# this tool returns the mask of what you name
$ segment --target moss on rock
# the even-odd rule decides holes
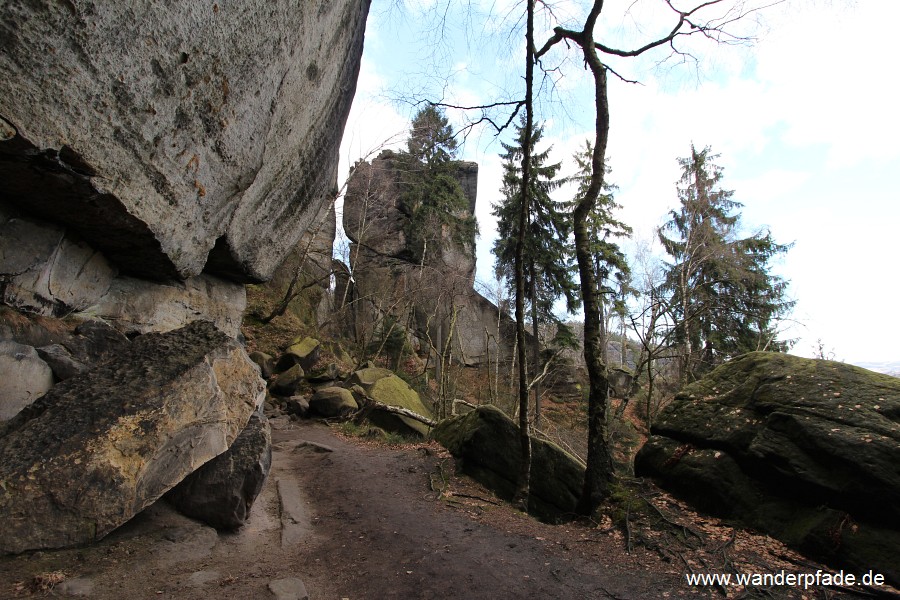
[[[735,519],[766,532],[794,546],[841,565],[865,565],[900,580],[895,558],[900,554],[900,380],[843,363],[800,358],[778,353],[752,352],[723,365],[680,392],[658,418],[651,437],[635,458],[636,473],[655,477],[665,486],[708,512]]]

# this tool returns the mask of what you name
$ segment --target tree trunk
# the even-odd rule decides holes
[[[537,290],[535,266],[533,262],[530,266],[531,284],[532,311],[532,331],[533,335],[532,352],[533,356],[532,365],[532,373],[536,376],[540,371],[542,367],[540,363],[540,349],[538,315],[536,297]],[[534,392],[534,427],[537,431],[540,427],[541,403],[541,386],[539,381],[533,381],[532,385]]]
[[[576,205],[573,215],[576,257],[579,271],[585,322],[584,331],[584,355],[589,381],[588,414],[588,442],[587,465],[582,493],[576,511],[583,515],[592,515],[609,495],[613,477],[612,461],[607,444],[607,422],[608,382],[606,367],[602,361],[600,312],[597,290],[597,279],[590,251],[590,243],[587,222],[602,189],[605,170],[605,158],[609,129],[609,113],[606,70],[595,50],[592,36],[600,8],[595,4],[579,40],[586,62],[592,73],[595,85],[596,119],[591,181],[586,192]]]
[[[532,92],[534,57],[533,32],[534,0],[527,0],[526,46],[526,94],[525,98],[526,124],[522,163],[522,184],[520,210],[514,261],[516,290],[515,307],[517,350],[519,365],[518,374],[519,424],[521,459],[516,492],[513,500],[523,511],[527,511],[530,482],[531,452],[531,443],[528,426],[528,402],[529,392],[527,384],[525,335],[524,318],[524,246],[527,220],[530,183],[531,137],[533,118]]]

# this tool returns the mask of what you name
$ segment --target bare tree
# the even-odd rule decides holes
[[[751,6],[741,0],[731,3],[721,0],[699,2],[686,9],[676,8],[674,0],[663,0],[671,12],[674,23],[668,33],[632,48],[615,48],[594,37],[604,10],[604,0],[594,0],[580,29],[556,27],[553,35],[534,56],[539,61],[561,42],[576,47],[592,77],[594,86],[595,122],[590,184],[573,212],[576,254],[579,271],[585,320],[584,352],[589,382],[588,419],[588,456],[584,486],[578,509],[579,514],[590,515],[609,497],[614,477],[612,462],[607,440],[607,409],[609,385],[605,364],[602,359],[602,328],[596,282],[597,275],[594,271],[587,228],[588,218],[603,188],[610,118],[608,95],[608,74],[622,78],[604,62],[604,56],[637,57],[657,48],[669,46],[670,55],[688,59],[694,58],[678,45],[685,38],[700,36],[718,43],[744,43],[751,40],[729,33],[730,26],[764,7],[757,5]]]

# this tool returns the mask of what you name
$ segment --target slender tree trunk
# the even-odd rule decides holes
[[[523,511],[527,511],[530,482],[531,452],[531,443],[528,426],[528,394],[526,363],[524,292],[524,249],[530,188],[531,137],[533,118],[532,93],[534,57],[533,29],[534,9],[534,0],[527,0],[526,47],[526,93],[525,98],[526,120],[522,165],[522,184],[520,210],[514,261],[516,288],[515,310],[516,324],[517,349],[519,365],[518,376],[519,419],[521,460],[514,502],[518,504]]]
[[[533,336],[532,347],[533,360],[532,361],[532,369],[533,377],[537,375],[541,370],[540,357],[540,349],[538,315],[536,297],[537,291],[535,265],[532,261],[530,266],[532,309],[532,332]],[[536,430],[540,428],[541,404],[541,386],[539,381],[533,382],[535,412],[534,413],[534,427]]]
[[[587,222],[602,189],[605,170],[605,158],[609,129],[609,113],[606,70],[595,50],[592,36],[602,5],[596,1],[578,41],[594,80],[596,115],[591,181],[586,192],[576,205],[573,215],[576,257],[579,271],[585,322],[584,331],[584,354],[589,382],[588,413],[588,441],[587,464],[582,494],[576,511],[586,516],[594,513],[609,495],[613,477],[612,459],[607,444],[607,426],[608,380],[605,366],[602,361],[600,311],[597,294],[597,275],[594,271]]]

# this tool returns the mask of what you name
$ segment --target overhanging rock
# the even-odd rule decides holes
[[[278,0],[119,3],[86,0],[78,3],[8,2],[0,3],[0,81],[0,171],[5,201],[34,216],[65,226],[126,274],[149,279],[186,279],[204,270],[236,281],[267,280],[334,192],[339,143],[355,89],[369,0],[298,2]]]

